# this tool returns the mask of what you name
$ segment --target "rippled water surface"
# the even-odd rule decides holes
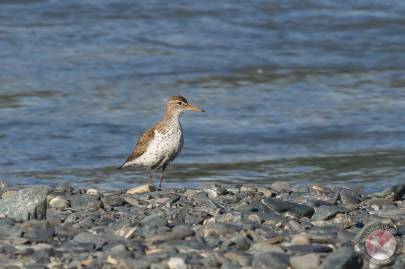
[[[403,181],[405,176],[405,1],[217,1],[104,1],[9,0],[0,3],[0,179],[15,184],[57,184],[66,180],[77,186],[91,186],[97,188],[125,188],[147,180],[142,171],[134,170],[119,171],[115,169],[127,157],[140,133],[160,118],[165,100],[170,95],[181,94],[207,110],[206,114],[188,113],[183,116],[185,143],[182,153],[168,169],[168,182],[173,185],[188,186],[214,180],[230,183],[247,183],[269,184],[275,180],[287,180],[297,183],[316,183],[359,185],[368,190],[375,190]]]

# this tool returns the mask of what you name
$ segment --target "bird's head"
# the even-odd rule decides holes
[[[166,111],[169,112],[176,114],[180,114],[183,112],[188,110],[200,112],[206,112],[201,108],[188,103],[187,99],[182,96],[171,96],[166,103]]]

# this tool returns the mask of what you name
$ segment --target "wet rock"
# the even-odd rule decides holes
[[[320,255],[315,253],[312,253],[304,255],[300,256],[295,256],[290,258],[290,263],[293,269],[316,269],[319,267],[320,261]]]
[[[280,193],[284,192],[289,193],[292,191],[292,187],[291,186],[288,182],[282,181],[276,181],[271,184],[271,189],[276,192]]]
[[[283,201],[279,199],[275,198],[267,198],[262,200],[262,203],[269,208],[277,212],[281,213],[285,213],[287,212],[299,218],[304,217],[310,217],[314,214],[314,210],[312,207],[287,201]]]
[[[333,218],[339,213],[345,213],[349,211],[346,208],[338,206],[321,206],[317,208],[315,208],[315,212],[312,217],[313,220],[328,220]]]
[[[147,184],[139,186],[129,189],[126,193],[130,195],[144,193],[152,192],[156,190],[155,186],[150,184]]]
[[[46,219],[47,200],[46,200],[48,188],[47,187],[39,186],[28,188],[21,190],[14,196],[6,198],[0,200],[0,213],[5,215],[9,218],[11,218],[17,221],[24,221],[32,219]]]
[[[283,253],[265,252],[266,253],[261,253],[254,256],[253,260],[252,265],[254,268],[269,268],[270,265],[272,267],[270,268],[279,269],[286,269],[289,265],[289,256]]]
[[[99,209],[103,207],[103,205],[101,201],[99,196],[86,194],[75,194],[77,195],[73,195],[70,197],[71,207],[74,208],[81,209],[88,208]]]
[[[362,257],[354,251],[352,247],[346,246],[348,247],[343,247],[336,250],[329,255],[322,263],[320,267],[322,269],[352,269],[361,268],[363,263]]]
[[[52,198],[49,202],[49,206],[53,208],[59,209],[63,209],[69,207],[70,205],[69,201],[58,196],[59,197]]]

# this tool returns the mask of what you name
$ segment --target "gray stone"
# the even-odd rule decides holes
[[[249,250],[249,252],[253,254],[260,253],[269,252],[284,253],[283,249],[279,246],[277,245],[271,244],[264,242],[259,242],[261,243],[256,243],[251,246]]]
[[[292,187],[291,186],[288,182],[282,181],[274,181],[276,182],[272,183],[271,188],[272,190],[277,192],[280,193],[290,193],[292,191]]]
[[[0,219],[0,238],[2,238],[9,237],[10,233],[10,231],[16,227],[16,224],[14,220],[10,219]],[[21,235],[21,232],[20,233]]]
[[[330,247],[326,245],[320,244],[311,244],[309,245],[292,245],[287,248],[288,253],[292,253],[296,254],[296,253],[300,254],[315,253],[327,253],[332,251],[334,250]]]
[[[9,218],[13,219],[17,221],[24,221],[32,219],[46,219],[47,199],[46,201],[48,188],[43,186],[35,186],[33,187],[27,188],[19,191],[15,196],[6,198],[0,200],[0,214],[4,214]]]
[[[80,243],[85,243],[92,244],[96,250],[98,250],[102,248],[106,243],[107,245],[107,241],[98,235],[96,235],[92,233],[85,231],[87,232],[82,232],[76,235],[73,239],[75,242]]]
[[[152,243],[156,243],[165,241],[174,240],[182,240],[187,237],[190,236],[194,235],[194,231],[189,228],[191,227],[185,226],[179,226],[174,229],[170,232],[167,232],[148,237],[146,238],[146,242]]]
[[[347,246],[338,249],[331,253],[322,263],[320,267],[320,269],[357,269],[362,267],[363,261],[361,256],[355,252],[354,251],[352,247]]]
[[[283,253],[267,252],[263,253],[261,253],[254,256],[252,264],[254,268],[263,268],[282,269],[286,269],[289,265],[289,256]]]
[[[168,265],[161,263],[153,263],[150,265],[150,269],[167,269],[169,268]]]
[[[231,234],[238,232],[239,232],[240,228],[238,226],[225,223],[211,223],[213,224],[209,224],[203,225],[203,226],[200,231],[203,236],[203,237],[207,237],[211,236],[216,237],[222,237],[226,235]]]
[[[296,203],[287,201],[283,201],[279,199],[273,198],[267,198],[262,200],[262,203],[269,208],[277,212],[281,213],[285,213],[287,212],[299,218],[304,217],[310,217],[314,214],[314,210],[313,208],[306,205]]]
[[[116,245],[107,250],[109,254],[110,255],[116,258],[126,259],[127,258],[131,258],[132,255],[131,254],[128,250],[128,248],[123,244],[120,244]]]
[[[54,228],[48,221],[44,221],[32,220],[26,222],[22,224],[23,237],[29,239],[30,241],[37,242],[51,242],[55,233]]]
[[[101,199],[104,205],[107,205],[115,207],[119,206],[123,206],[125,203],[125,201],[123,197],[118,195],[119,194],[112,194],[110,195],[106,195]]]
[[[310,238],[307,235],[303,234],[298,234],[293,237],[290,243],[290,245],[307,245],[311,244]]]
[[[293,269],[315,269],[319,267],[320,261],[320,255],[315,253],[312,253],[308,254],[300,256],[295,256],[290,258],[290,263]]]
[[[78,194],[70,196],[71,206],[73,208],[83,209],[84,208],[90,208],[99,209],[103,207],[103,205],[101,201],[99,196],[86,194]]]
[[[56,187],[56,190],[59,192],[67,193],[71,193],[74,189],[68,182],[65,182],[61,184]]]
[[[362,199],[362,194],[353,190],[348,189],[344,189],[340,191],[339,195],[340,201],[341,199],[342,204],[358,204]]]
[[[220,183],[214,182],[210,183],[208,183],[204,184],[203,189],[204,192],[207,193],[207,194],[209,198],[213,198],[217,197],[226,193],[226,189],[222,187]]]
[[[148,216],[145,216],[143,220],[142,221],[143,224],[146,225],[164,226],[168,224],[168,220],[166,214],[163,212],[156,212],[158,213],[154,213]]]
[[[312,217],[312,220],[328,220],[333,218],[339,213],[344,213],[348,212],[348,209],[345,208],[340,206],[321,206],[317,208],[315,208],[315,212]]]
[[[382,197],[391,198],[392,198],[395,200],[404,200],[405,192],[405,183],[401,184],[400,184],[389,187],[383,190],[383,192],[378,194],[379,195]]]

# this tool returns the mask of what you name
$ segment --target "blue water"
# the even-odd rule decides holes
[[[11,184],[57,184],[67,181],[74,185],[97,188],[125,188],[148,180],[141,170],[119,171],[115,169],[126,159],[141,132],[157,121],[162,115],[164,102],[170,95],[181,94],[208,111],[204,114],[189,113],[184,115],[185,145],[182,153],[167,170],[167,180],[170,185],[191,186],[206,181],[269,184],[275,180],[287,180],[298,184],[318,183],[361,186],[367,190],[378,190],[405,180],[405,43],[405,1],[220,1],[105,1],[10,0],[0,2],[0,179]]]

